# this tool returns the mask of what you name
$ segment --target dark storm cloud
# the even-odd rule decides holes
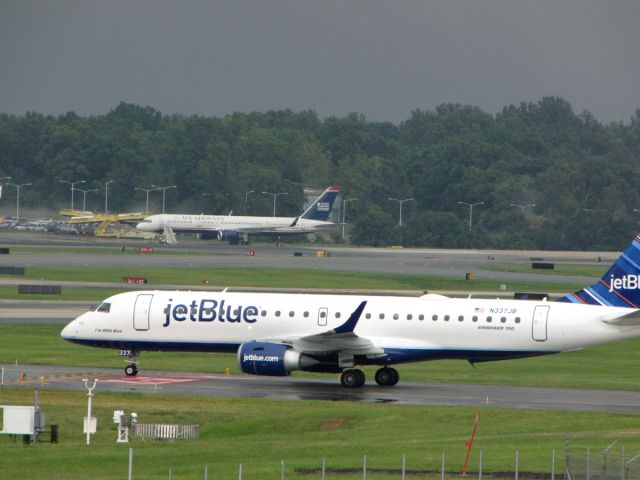
[[[361,112],[371,120],[402,121],[416,108],[432,109],[443,102],[474,104],[492,113],[511,103],[539,100],[544,95],[558,95],[569,100],[577,111],[588,109],[601,121],[627,120],[640,105],[640,31],[638,24],[640,1],[506,1],[454,0],[430,1],[274,1],[182,2],[163,0],[113,1],[91,0],[44,2],[28,1],[4,1],[0,5],[0,112],[18,113],[33,110],[51,114],[73,110],[82,115],[104,113],[122,100],[155,107],[163,112],[220,116],[231,112],[289,108],[295,110],[314,109],[322,116]]]

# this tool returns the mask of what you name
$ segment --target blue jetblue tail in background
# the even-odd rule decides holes
[[[312,204],[307,209],[299,218],[310,220],[327,221],[335,200],[342,188],[338,185],[334,185],[327,188],[323,194]]]
[[[640,235],[637,235],[624,252],[596,284],[561,298],[557,301],[595,305],[599,305],[634,308],[640,308]]]

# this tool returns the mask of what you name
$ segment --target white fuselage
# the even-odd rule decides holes
[[[159,232],[166,228],[171,229],[176,232],[188,232],[193,233],[229,231],[252,233],[309,233],[334,227],[335,223],[323,221],[299,218],[294,226],[295,217],[234,216],[212,215],[170,214],[150,215],[135,226],[139,231]]]
[[[97,310],[86,312],[64,328],[62,337],[73,342],[96,346],[145,351],[206,351],[235,352],[242,343],[257,340],[280,342],[326,332],[343,324],[363,300],[367,303],[354,331],[357,336],[368,339],[387,354],[386,364],[442,358],[463,358],[472,361],[496,360],[560,352],[640,335],[640,326],[613,325],[604,321],[620,317],[634,310],[623,308],[540,301],[470,299],[453,299],[430,294],[419,298],[380,296],[250,293],[186,291],[140,291],[120,294],[110,297]]]

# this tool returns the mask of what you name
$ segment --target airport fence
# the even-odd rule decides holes
[[[589,449],[578,453],[572,452],[567,452],[565,456],[565,480],[636,480],[640,479],[640,454],[626,455],[623,446],[620,451],[615,453],[609,451],[609,450],[594,452]]]

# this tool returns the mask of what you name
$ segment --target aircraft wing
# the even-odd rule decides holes
[[[338,327],[319,334],[305,336],[293,339],[281,340],[284,343],[292,345],[294,349],[302,353],[314,355],[324,355],[334,353],[338,353],[346,355],[364,355],[370,357],[374,357],[385,356],[384,349],[375,346],[368,338],[361,337],[353,332],[359,320],[366,305],[367,301],[362,301],[346,322]]]

